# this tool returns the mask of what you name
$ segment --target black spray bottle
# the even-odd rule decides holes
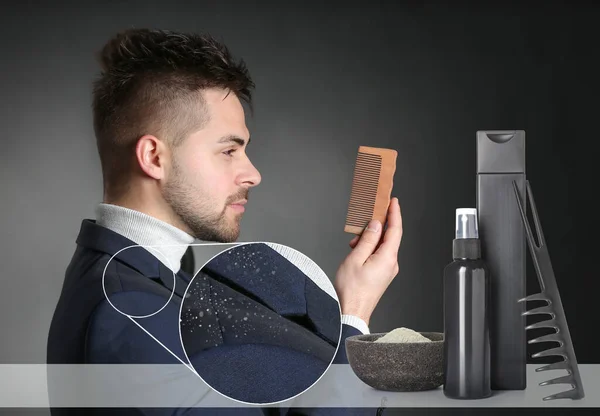
[[[444,393],[447,397],[457,399],[479,399],[491,396],[490,371],[490,330],[489,326],[490,304],[490,278],[488,269],[481,257],[481,244],[479,239],[477,210],[473,208],[461,208],[456,210],[456,234],[453,243],[453,261],[444,268],[444,358],[445,374]]]

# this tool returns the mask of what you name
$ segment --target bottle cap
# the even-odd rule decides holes
[[[477,131],[477,138],[476,149],[477,157],[477,173],[525,173],[525,130],[490,130],[488,131]]]
[[[456,211],[456,226],[455,230],[456,234],[456,239],[479,238],[478,231],[477,212],[476,208],[457,208]]]

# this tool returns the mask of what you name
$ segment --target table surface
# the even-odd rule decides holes
[[[573,388],[568,384],[557,384],[540,387],[539,383],[568,374],[565,370],[555,370],[536,372],[536,368],[541,368],[545,364],[527,364],[527,386],[526,390],[504,391],[493,391],[492,397],[476,400],[459,400],[447,398],[444,394],[442,387],[432,390],[417,392],[391,392],[375,390],[357,378],[349,365],[332,365],[329,370],[313,388],[303,394],[298,400],[307,401],[329,405],[340,404],[350,407],[418,407],[555,407],[600,407],[600,365],[594,364],[580,364],[579,369],[585,394],[584,398],[579,400],[563,399],[543,401],[544,397]],[[326,397],[328,389],[335,393],[330,399]],[[324,384],[321,389],[315,388],[320,384]],[[342,385],[344,389],[332,387]]]
[[[48,387],[53,385],[53,405],[63,407],[247,407],[248,405],[230,399],[213,390],[185,365],[55,365],[33,364],[0,364],[0,407],[49,407]],[[349,365],[335,364],[309,389],[293,398],[283,402],[270,405],[276,407],[366,407],[371,408],[426,407],[430,408],[507,407],[600,407],[600,364],[580,364],[579,368],[586,396],[580,400],[563,399],[544,401],[544,397],[572,388],[567,384],[540,386],[538,383],[567,374],[565,370],[557,370],[538,372],[534,370],[544,365],[527,364],[527,389],[517,391],[494,391],[491,397],[479,400],[456,400],[445,397],[442,387],[433,390],[418,392],[392,392],[375,390],[358,379]]]

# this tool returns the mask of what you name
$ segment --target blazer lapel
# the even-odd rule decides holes
[[[163,285],[173,292],[173,283],[175,282],[175,288],[174,292],[178,297],[183,298],[186,289],[188,285],[189,280],[185,281],[187,276],[181,269],[178,273],[175,273],[163,264],[159,262],[159,277]]]
[[[203,272],[237,290],[259,301],[279,314],[285,316],[302,316],[306,314],[306,304],[304,290],[306,277],[292,264],[267,245],[260,243],[252,244],[242,244],[233,248],[214,258],[202,268]]]
[[[173,291],[174,273],[147,250],[121,235],[97,224],[95,220],[86,219],[82,221],[81,230],[76,242],[85,247],[109,254],[135,269],[146,277],[154,279],[159,278],[160,282],[170,290]],[[183,297],[190,279],[184,271],[180,270],[175,276],[175,289],[174,293],[179,297]]]
[[[260,243],[251,243],[237,246],[216,257],[203,267],[202,272],[236,290],[245,294],[262,303],[284,317],[293,319],[299,322],[308,320],[312,330],[317,332],[335,346],[339,340],[340,328],[340,312],[338,302],[320,288],[308,277],[292,263],[266,244]]]

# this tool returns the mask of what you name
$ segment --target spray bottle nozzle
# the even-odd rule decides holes
[[[479,238],[478,231],[477,210],[474,208],[457,208],[456,211],[456,220],[455,237],[456,239]]]

